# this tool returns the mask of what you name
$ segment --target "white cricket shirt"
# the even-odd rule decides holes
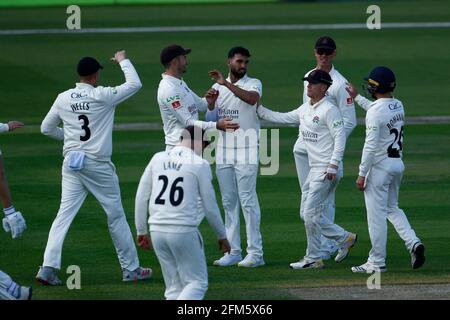
[[[325,97],[313,105],[308,101],[295,110],[286,113],[274,112],[262,106],[258,106],[258,114],[261,118],[275,123],[286,124],[299,124],[300,133],[308,154],[309,163],[311,168],[326,168],[330,163],[339,166],[342,160],[345,148],[346,139],[344,129],[344,122],[338,108],[326,97]]]
[[[126,59],[120,62],[120,66],[125,76],[125,83],[119,86],[111,87],[94,86],[84,83],[77,83],[75,88],[71,89],[59,94],[47,115],[41,125],[41,132],[46,135],[58,140],[64,140],[63,155],[65,156],[69,151],[78,150],[85,152],[86,156],[93,159],[104,161],[109,161],[112,153],[112,136],[115,108],[118,104],[125,100],[137,92],[142,86],[141,82],[137,73],[130,60]],[[58,127],[61,121],[63,124],[63,128]]]
[[[163,123],[163,127],[165,135],[165,145],[174,146],[179,143],[182,130],[191,124],[204,130],[216,128],[216,122],[207,122],[199,120],[199,111],[206,112],[208,104],[205,98],[201,98],[192,91],[183,80],[162,73],[162,79],[159,84],[157,98]]]
[[[209,163],[204,159],[195,154],[191,149],[183,146],[177,146],[169,151],[159,152],[154,155],[141,178],[135,200],[135,222],[138,235],[148,234],[147,218],[149,214],[150,231],[173,232],[187,232],[195,230],[203,219],[203,213],[198,211],[198,198],[201,198],[207,220],[220,239],[226,238],[225,229],[217,203],[214,188],[212,184],[212,175]]]
[[[387,158],[397,158],[401,159],[402,155],[404,118],[405,118],[404,109],[401,101],[394,98],[385,98],[377,99],[369,105],[370,100],[360,97],[362,103],[368,106],[366,117],[366,136],[362,156],[361,163],[359,167],[359,176],[366,176],[373,165]]]
[[[226,86],[220,85],[216,83],[211,87],[219,92],[215,107],[218,119],[231,118],[235,123],[239,124],[240,128],[232,132],[228,132],[220,131],[217,147],[234,148],[241,148],[258,147],[260,124],[256,111],[257,104],[251,105],[242,100],[238,97],[230,90]],[[233,84],[237,87],[246,91],[252,91],[258,93],[259,97],[262,98],[262,82],[259,80],[246,75]],[[230,76],[226,80],[231,83]]]
[[[327,96],[331,101],[334,105],[338,107],[341,113],[342,117],[344,121],[344,129],[346,137],[348,137],[356,126],[357,123],[354,102],[353,100],[346,90],[346,83],[348,82],[333,66],[329,73],[332,79],[332,85],[328,89]],[[304,80],[303,104],[311,99],[307,95],[307,88],[308,82]],[[302,137],[299,132],[299,137],[296,143],[295,147],[296,151],[301,151],[304,147],[302,143]],[[305,74],[305,78],[306,77],[315,69],[312,69]]]

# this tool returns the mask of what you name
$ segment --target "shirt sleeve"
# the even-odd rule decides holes
[[[364,145],[363,149],[361,162],[359,168],[359,176],[365,177],[371,168],[374,160],[378,145],[379,141],[380,129],[376,117],[369,112],[366,115],[366,136]]]
[[[296,109],[289,112],[284,113],[280,112],[276,112],[264,107],[263,105],[259,105],[257,109],[257,113],[260,118],[274,123],[281,124],[291,124],[300,125],[299,109],[300,107]]]
[[[210,225],[216,233],[219,239],[223,239],[226,238],[225,226],[224,226],[218,205],[217,204],[215,192],[212,182],[212,175],[211,170],[209,164],[205,162],[199,171],[198,178],[199,188],[200,194],[205,212],[206,219]]]
[[[249,83],[245,90],[248,91],[252,91],[258,93],[260,99],[262,96],[262,83],[260,80],[256,79],[252,79]]]
[[[63,128],[57,126],[61,123],[61,118],[60,118],[57,110],[58,98],[57,98],[41,124],[41,133],[52,138],[60,141],[64,140],[64,132]]]
[[[0,123],[0,132],[5,132],[9,131],[9,127],[8,124],[6,124]]]
[[[194,101],[199,111],[204,112],[206,112],[208,109],[208,102],[207,102],[205,97],[201,98],[198,95],[192,91],[191,92],[194,99]]]
[[[209,121],[207,122],[198,120],[193,117],[191,113],[188,109],[188,106],[184,103],[182,99],[182,95],[173,91],[168,93],[171,98],[170,102],[165,106],[170,110],[180,123],[181,123],[186,127],[192,125],[201,128],[205,130],[212,129],[216,129],[216,122]],[[163,101],[167,101],[167,99],[163,99]]]
[[[346,137],[348,137],[356,126],[357,121],[356,118],[356,114],[355,110],[354,101],[346,90],[345,84],[343,84],[338,88],[337,97],[337,101],[340,112],[344,121],[344,129]]]
[[[125,83],[115,87],[105,87],[103,92],[106,100],[109,104],[114,106],[122,102],[137,92],[142,86],[142,84],[136,70],[129,59],[125,59],[120,62],[120,66],[124,74],[125,78]]]
[[[372,103],[373,102],[359,94],[355,97],[355,102],[362,108],[366,111],[368,111]]]
[[[152,166],[153,158],[146,168],[140,180],[137,191],[135,201],[135,222],[137,233],[137,235],[143,235],[148,233],[148,225],[149,203],[150,199],[152,190]]]
[[[332,164],[338,166],[342,161],[345,149],[346,139],[344,128],[344,121],[342,117],[338,108],[330,108],[326,115],[326,120],[327,126],[329,130],[334,141],[334,148],[330,162]]]

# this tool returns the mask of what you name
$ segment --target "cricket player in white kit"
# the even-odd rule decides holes
[[[354,102],[352,98],[346,90],[346,85],[347,81],[335,68],[333,64],[333,60],[336,56],[336,43],[331,37],[323,36],[316,41],[314,52],[317,64],[315,69],[306,72],[305,77],[312,71],[318,69],[328,72],[331,77],[333,82],[327,92],[327,98],[331,100],[334,105],[338,107],[342,116],[344,123],[344,132],[347,139],[356,126],[356,116]],[[294,155],[299,182],[302,194],[306,194],[309,186],[306,183],[306,179],[310,170],[306,148],[302,135],[300,133],[294,147]],[[322,239],[322,259],[327,260],[331,258],[339,248],[336,242],[323,236]],[[331,193],[328,202],[328,206],[326,212],[328,218],[333,222],[335,218],[335,204],[334,193]],[[308,83],[304,81],[303,103],[309,102],[309,98],[307,94],[307,87]],[[343,164],[339,166],[339,173],[342,179],[343,173]],[[340,262],[338,258],[335,262]]]
[[[160,56],[160,61],[165,69],[158,87],[157,98],[163,123],[165,138],[166,150],[169,150],[178,144],[181,133],[184,128],[191,125],[196,126],[205,130],[211,129],[228,130],[233,130],[239,127],[229,119],[224,119],[216,122],[199,120],[199,111],[206,112],[208,108],[208,104],[214,105],[215,97],[208,95],[202,99],[194,93],[187,85],[182,76],[187,70],[187,56],[191,51],[191,49],[185,49],[178,45],[172,45],[162,49]]]
[[[260,105],[258,109],[258,115],[262,118],[271,122],[299,124],[304,143],[306,148],[310,169],[306,181],[309,187],[302,195],[302,213],[306,231],[308,245],[304,258],[299,261],[290,264],[290,268],[297,269],[324,268],[321,249],[321,237],[322,233],[326,238],[336,241],[342,252],[338,254],[340,262],[344,259],[357,240],[357,235],[346,231],[327,216],[326,212],[329,198],[334,196],[335,190],[340,179],[339,168],[342,164],[342,160],[345,148],[346,139],[344,129],[344,122],[338,108],[326,97],[326,93],[332,82],[330,75],[325,71],[317,69],[311,72],[303,80],[308,81],[307,94],[310,99],[296,110],[286,113],[274,112]]]
[[[217,99],[213,110],[208,110],[207,119],[219,120],[230,118],[239,125],[239,129],[233,132],[223,132],[219,135],[216,152],[216,173],[220,188],[225,215],[225,224],[229,241],[231,245],[231,252],[213,262],[215,266],[230,266],[236,264],[240,267],[256,267],[264,265],[262,239],[260,228],[261,215],[259,203],[256,191],[256,186],[259,163],[259,135],[260,125],[256,110],[257,103],[262,96],[262,84],[260,80],[248,76],[247,71],[250,55],[248,49],[241,47],[232,47],[228,53],[228,60],[229,74],[226,80],[218,70],[211,71],[210,75],[216,82],[212,88],[212,93],[216,95]],[[242,260],[242,255],[240,231],[240,216],[241,206],[245,220],[247,240],[247,256]]]
[[[349,86],[348,90],[357,103],[367,110],[366,119],[366,137],[356,185],[359,190],[364,192],[367,214],[369,233],[372,245],[367,262],[362,265],[350,268],[354,273],[386,272],[387,219],[391,222],[399,235],[403,240],[411,256],[412,269],[416,269],[422,266],[425,261],[424,252],[425,248],[411,227],[405,214],[398,206],[399,191],[404,169],[402,158],[404,122],[405,116],[403,104],[392,96],[396,83],[395,74],[387,67],[377,67],[372,70],[368,78],[366,78],[368,91],[375,100],[373,102],[359,95],[353,86]]]
[[[1,149],[0,152],[0,196],[2,203],[5,216],[2,220],[3,227],[6,232],[10,232],[13,239],[19,238],[26,228],[26,223],[21,213],[15,210],[15,208],[12,203],[12,200],[8,184],[4,170],[3,159]],[[29,287],[21,286],[14,281],[9,275],[0,270],[0,300],[27,300],[31,299],[32,293],[32,289]],[[23,123],[16,121],[11,121],[6,124],[0,123],[0,133],[11,131],[23,127]]]
[[[203,247],[203,240],[198,228],[205,215],[198,210],[198,198],[201,198],[207,220],[218,236],[219,247],[225,252],[230,252],[230,247],[226,237],[225,229],[216,200],[214,188],[212,184],[212,175],[209,163],[202,158],[202,150],[208,144],[204,139],[204,131],[197,127],[190,126],[182,131],[181,143],[169,150],[155,154],[146,168],[140,181],[136,196],[135,211],[135,222],[140,245],[146,248],[150,248],[150,240],[148,236],[148,223],[150,224],[151,242],[160,263],[166,287],[165,296],[167,300],[199,300],[203,299],[208,287],[208,280],[206,260]]]
[[[77,69],[80,79],[75,88],[67,90],[59,95],[42,123],[41,128],[42,133],[52,138],[64,141],[63,153],[64,159],[62,169],[62,191],[60,208],[51,228],[44,256],[43,264],[36,277],[38,281],[46,285],[61,285],[55,271],[61,269],[61,255],[64,239],[72,222],[89,192],[93,194],[100,203],[105,211],[107,216],[109,229],[123,273],[123,281],[130,281],[148,279],[151,275],[151,268],[140,268],[137,252],[129,226],[126,219],[121,200],[119,182],[111,159],[112,149],[112,133],[115,109],[117,105],[137,92],[142,86],[139,77],[130,60],[126,58],[125,51],[120,51],[115,54],[114,60],[119,63],[125,77],[125,83],[115,87],[108,87],[96,86],[98,78],[98,72],[102,67],[94,58],[86,57],[81,59]],[[63,129],[57,126],[63,122]]]

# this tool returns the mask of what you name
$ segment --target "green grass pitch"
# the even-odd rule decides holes
[[[106,61],[116,49],[126,49],[140,74],[144,87],[137,95],[121,105],[116,112],[116,122],[161,122],[155,93],[162,69],[159,63],[159,51],[164,45],[176,42],[193,49],[185,79],[199,95],[212,84],[206,73],[212,68],[225,69],[226,51],[233,45],[247,45],[253,54],[249,74],[263,80],[264,105],[286,111],[298,106],[301,97],[301,76],[315,65],[311,47],[318,36],[328,34],[336,39],[338,47],[336,66],[351,82],[359,83],[372,67],[384,64],[392,67],[397,74],[399,87],[396,96],[404,102],[408,116],[448,116],[450,58],[449,29],[387,29],[379,30],[204,32],[196,33],[84,34],[16,36],[0,36],[1,49],[0,121],[22,120],[28,125],[39,125],[58,93],[72,86],[76,79],[75,64],[82,55],[94,55],[106,65],[100,84],[118,84],[122,79],[119,68]],[[35,126],[0,136],[0,144],[15,205],[27,218],[28,228],[22,239],[11,241],[9,234],[0,231],[0,268],[25,285],[33,284],[35,299],[163,299],[164,285],[161,272],[154,253],[138,250],[142,264],[154,268],[154,278],[148,282],[123,284],[119,265],[108,233],[105,214],[93,197],[89,196],[72,225],[64,245],[61,278],[65,282],[67,265],[80,265],[82,273],[82,290],[69,290],[65,287],[42,287],[34,282],[34,277],[41,262],[50,226],[59,206],[61,184],[61,144],[41,135]],[[276,176],[259,176],[258,192],[262,213],[261,227],[267,266],[250,270],[211,267],[212,261],[220,256],[213,233],[206,223],[202,224],[210,283],[206,299],[298,299],[302,296],[292,295],[291,288],[318,286],[365,285],[366,276],[352,274],[348,268],[365,261],[370,247],[363,197],[354,186],[364,138],[364,128],[358,125],[348,141],[345,159],[345,175],[336,192],[336,222],[359,234],[359,240],[348,259],[339,265],[329,260],[324,270],[303,272],[290,270],[287,265],[304,254],[306,243],[304,227],[298,216],[299,191],[292,151],[297,133],[295,128],[280,128],[280,170]],[[406,212],[412,225],[427,247],[427,262],[422,269],[411,271],[408,253],[393,228],[389,228],[388,253],[388,272],[382,275],[383,284],[408,283],[450,283],[449,229],[450,191],[450,131],[448,125],[406,125],[404,157],[406,170],[400,194],[400,205]],[[335,3],[168,6],[83,7],[82,27],[119,27],[197,25],[252,24],[365,23],[368,2],[341,2]],[[134,198],[140,176],[152,155],[164,148],[162,131],[116,131],[114,135],[113,161],[117,168],[127,218],[134,232]],[[446,1],[385,2],[380,3],[384,22],[448,21],[450,6]],[[65,28],[65,8],[0,9],[0,29]],[[242,240],[245,248],[245,235],[242,227]]]

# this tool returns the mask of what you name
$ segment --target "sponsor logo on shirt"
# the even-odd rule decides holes
[[[220,109],[219,109],[218,111],[218,115],[220,119],[224,118],[239,119],[239,110]]]
[[[71,98],[74,99],[79,99],[87,96],[88,95],[84,93],[72,92],[71,94]]]
[[[348,97],[347,100],[347,105],[351,105],[353,103],[353,99],[350,97]]]
[[[305,130],[303,130],[301,131],[303,138],[303,140],[307,142],[309,142],[316,143],[318,139],[318,134],[316,133]]]
[[[366,132],[375,131],[379,130],[377,129],[379,128],[375,125],[368,125],[366,128]]]
[[[312,121],[314,122],[312,123],[319,124],[320,118],[317,116],[315,116]]]
[[[171,103],[173,101],[180,100],[180,96],[177,94],[178,95],[171,96],[166,99],[167,104],[168,103]]]
[[[397,103],[390,103],[388,106],[389,109],[391,110],[395,110],[401,108],[401,105]]]
[[[188,108],[188,111],[192,114],[198,113],[198,109],[194,103],[192,106],[191,104]]]
[[[177,109],[181,107],[181,105],[180,101],[175,101],[171,103],[173,109]]]
[[[342,120],[338,120],[340,121],[334,121],[333,124],[333,128],[336,128],[344,125],[344,121]]]

